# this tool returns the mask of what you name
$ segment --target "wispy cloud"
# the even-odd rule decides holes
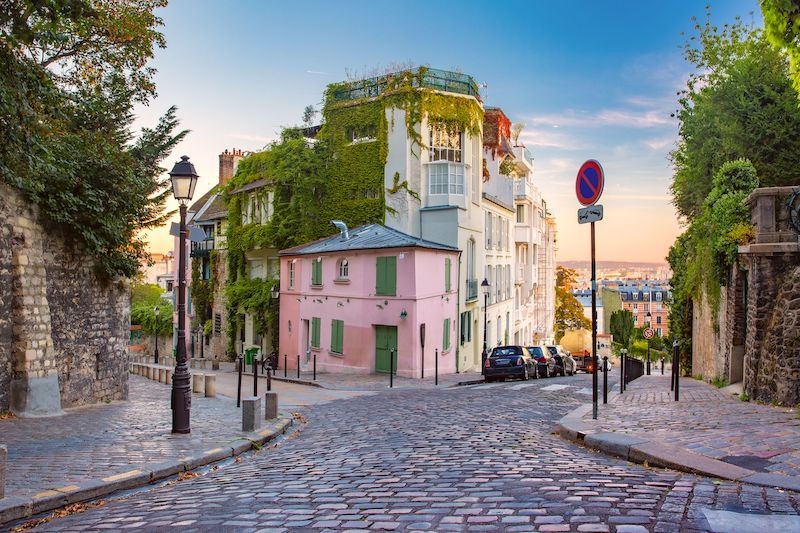
[[[328,73],[322,71],[312,70],[306,70],[305,72],[309,74],[318,75],[328,75]]]
[[[584,112],[573,110],[568,110],[560,114],[540,115],[531,119],[530,123],[534,125],[554,127],[569,126],[578,126],[583,128],[614,126],[640,128],[653,128],[672,124],[672,120],[666,111],[652,109],[648,110],[626,109],[604,109],[598,112]]]
[[[647,139],[643,141],[644,145],[652,150],[659,151],[663,151],[666,147],[671,147],[675,144],[676,140],[676,136],[670,136],[668,137],[662,137]]]
[[[552,128],[541,128],[529,127],[524,130],[520,136],[521,141],[528,147],[541,147],[565,149],[573,149],[580,148],[580,144],[575,139],[564,133],[556,131]]]

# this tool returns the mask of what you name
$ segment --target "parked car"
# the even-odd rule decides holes
[[[555,371],[562,376],[568,375],[572,376],[575,375],[576,369],[576,363],[572,356],[559,345],[548,345],[546,348],[555,360]]]
[[[547,349],[541,346],[529,346],[527,348],[530,353],[537,363],[537,371],[536,373],[537,377],[549,377],[555,375],[555,367],[556,363]]]
[[[487,382],[510,377],[516,377],[527,381],[535,372],[536,362],[527,349],[522,346],[499,346],[492,349],[492,351],[486,359],[484,366],[484,377]]]

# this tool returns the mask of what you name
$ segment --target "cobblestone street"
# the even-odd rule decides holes
[[[275,446],[242,457],[242,462],[227,465],[189,480],[129,495],[85,512],[53,520],[39,527],[48,531],[91,531],[126,528],[156,531],[171,527],[187,530],[281,531],[288,530],[393,530],[546,531],[673,532],[712,531],[709,520],[719,513],[782,514],[771,519],[795,520],[800,504],[796,493],[711,479],[630,464],[572,444],[551,433],[555,420],[588,399],[589,375],[526,382],[513,382],[438,390],[396,390],[305,408],[308,423]]]

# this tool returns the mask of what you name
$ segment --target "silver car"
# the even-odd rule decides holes
[[[565,351],[560,345],[549,345],[545,347],[556,362],[555,367],[555,373],[559,374],[563,376],[567,375],[574,376],[576,372],[576,363],[569,352]]]

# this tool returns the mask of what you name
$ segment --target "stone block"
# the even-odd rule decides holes
[[[265,392],[265,419],[268,420],[276,419],[278,416],[278,397],[276,392]]]
[[[58,416],[62,414],[61,405],[61,398],[58,375],[54,374],[46,377],[31,377],[21,376],[12,380],[11,385],[10,406],[13,413],[21,417],[37,417]]]
[[[172,385],[172,381],[173,371],[172,369],[167,369],[166,374],[166,384],[170,386]]]
[[[3,499],[5,496],[5,482],[6,476],[7,454],[7,447],[4,445],[0,445],[0,499]]]
[[[261,409],[261,399],[257,397],[242,398],[242,431],[249,432],[257,431],[261,426],[262,422]]]
[[[210,374],[206,374],[204,377],[204,391],[205,397],[216,397],[216,375]]]
[[[192,378],[192,388],[193,392],[201,394],[205,393],[204,392],[205,378],[204,374],[193,373],[191,376]]]
[[[162,383],[167,383],[167,377],[166,379],[167,369],[165,368],[160,368],[159,371],[159,382]]]

